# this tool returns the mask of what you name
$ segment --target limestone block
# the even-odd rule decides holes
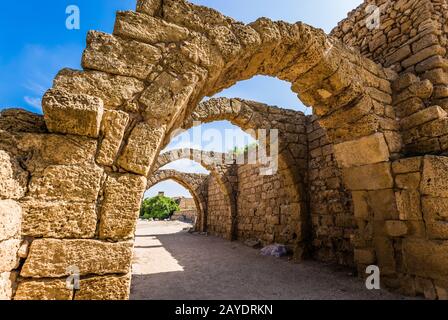
[[[79,135],[97,138],[99,134],[100,125],[103,113],[103,102],[99,98],[83,94],[73,94],[66,91],[54,89],[50,89],[43,97],[42,104],[46,124],[50,132]]]
[[[436,69],[435,69],[425,72],[422,77],[423,79],[427,79],[431,81],[433,85],[440,85],[444,86],[448,85],[448,73],[446,73],[444,69],[440,68]]]
[[[384,134],[385,139],[389,149],[390,154],[391,153],[399,153],[402,149],[403,147],[403,143],[402,138],[400,133],[395,131],[385,131]]]
[[[394,103],[397,104],[408,100],[417,97],[423,99],[428,99],[432,94],[434,89],[432,84],[429,80],[425,80],[413,84],[406,89],[395,97],[395,99]]]
[[[421,239],[403,239],[403,257],[405,270],[411,274],[434,279],[446,280],[448,276],[448,270],[446,267],[448,264],[448,241],[433,241]]]
[[[4,273],[0,273],[0,301],[3,300],[11,300],[12,298],[13,293],[17,274],[16,272],[2,272]]]
[[[422,206],[423,216],[425,221],[427,234],[429,239],[438,240],[448,240],[448,198],[444,198],[422,197]]]
[[[118,164],[124,169],[131,172],[142,175],[147,176],[149,172],[150,167],[154,161],[161,147],[165,133],[166,128],[155,122],[150,123],[142,122],[135,126],[131,133],[126,146],[122,154],[118,160]]]
[[[99,167],[94,165],[86,166],[75,166],[56,165],[49,166],[41,173],[35,174],[30,181],[28,196],[32,198],[49,201],[53,200],[87,202],[92,203],[96,201],[99,192],[101,179],[103,175],[103,170]]]
[[[370,211],[368,203],[368,193],[363,191],[353,191],[352,193],[352,197],[354,208],[354,214],[355,218],[359,219],[366,220],[368,219],[370,215]]]
[[[413,53],[414,52],[418,52],[432,45],[435,45],[439,43],[439,39],[438,39],[437,35],[430,33],[428,34],[427,34],[417,41],[412,44]]]
[[[149,15],[154,16],[161,8],[162,4],[162,0],[137,0],[137,4],[136,9],[138,12],[142,12]]]
[[[372,210],[374,214],[374,220],[378,221],[399,219],[399,212],[396,203],[395,198],[395,194],[393,189],[382,189],[378,190],[368,191],[368,200],[369,206]]]
[[[388,238],[379,236],[375,236],[373,240],[377,259],[378,265],[381,271],[381,276],[394,275],[396,272],[396,265],[395,254],[392,240]]]
[[[378,133],[373,135],[359,139],[345,142],[334,145],[334,150],[337,160],[342,167],[346,168],[354,166],[358,166],[377,163],[387,161],[389,160],[389,151],[383,133]]]
[[[435,197],[448,197],[448,157],[438,156],[425,156],[424,159],[422,179],[420,189],[422,194]]]
[[[121,111],[117,111],[107,110],[104,115],[101,128],[101,132],[103,136],[100,147],[98,151],[97,160],[98,163],[107,166],[112,166],[116,157],[122,142],[123,138],[129,119],[129,117],[127,113]]]
[[[5,240],[0,242],[0,273],[5,272],[9,272],[17,268],[19,264],[19,258],[17,254],[21,244],[21,239],[11,239],[9,240]]]
[[[31,245],[29,255],[20,273],[21,277],[62,277],[70,275],[68,267],[77,267],[80,271],[80,275],[96,274],[100,275],[121,273],[126,275],[130,270],[133,246],[131,242],[125,242],[111,243],[94,240],[67,240],[45,239],[35,239]]]
[[[114,34],[116,35],[150,44],[178,42],[184,41],[188,39],[190,35],[188,29],[167,22],[161,19],[155,18],[146,14],[130,11],[122,11],[117,13],[114,30]]]
[[[423,219],[421,210],[420,199],[420,193],[415,190],[403,190],[401,191],[395,192],[396,199],[396,203],[398,208],[400,220],[411,221],[420,221]]]
[[[0,199],[18,199],[24,196],[28,180],[28,173],[21,168],[17,160],[15,160],[7,151],[0,150]]]
[[[12,109],[3,109],[0,113],[0,130],[8,131],[17,133],[18,132],[41,133],[46,133],[47,129],[45,123],[43,115],[36,114],[26,110],[22,109],[10,108]]]
[[[131,275],[127,274],[122,276],[108,276],[96,277],[85,279],[81,279],[80,284],[80,290],[76,291],[74,299],[77,300],[128,300],[130,291]]]
[[[391,237],[400,237],[405,236],[408,232],[408,228],[405,222],[396,220],[396,221],[390,220],[392,221],[386,221],[385,224],[387,235]]]
[[[418,190],[420,185],[421,178],[421,174],[418,172],[412,172],[414,173],[400,174],[395,177],[395,182],[397,187],[401,189],[405,189]]]
[[[142,94],[139,101],[146,106],[145,115],[146,119],[156,119],[162,123],[169,123],[168,126],[173,122],[184,108],[194,88],[195,82],[190,83],[185,80],[171,74],[167,72],[163,72]]]
[[[366,165],[357,167],[347,168],[343,168],[343,174],[344,182],[349,190],[367,190],[388,189],[393,187],[393,179],[391,173],[391,168],[390,163],[385,162],[383,163]]]
[[[6,240],[17,236],[20,231],[22,211],[20,205],[16,202],[12,200],[0,200],[0,241]]]
[[[41,201],[28,201],[22,202],[23,213],[22,234],[24,236],[51,238],[93,238],[95,234],[97,222],[97,215],[95,202],[88,203],[70,202],[59,201],[53,202],[43,200]]]
[[[396,79],[393,83],[393,87],[394,91],[401,91],[407,88],[411,85],[420,81],[420,79],[415,74],[411,73],[405,73]]]
[[[31,157],[25,161],[26,169],[31,172],[42,170],[49,165],[70,165],[93,164],[95,155],[97,148],[97,140],[90,138],[73,135],[41,134],[24,134],[18,141],[18,148],[22,151],[28,153],[33,153]]]
[[[118,75],[134,77],[141,80],[146,80],[161,58],[160,50],[153,46],[132,40],[127,40],[101,32],[93,31],[89,31],[87,38],[87,47],[83,54],[82,63],[83,68],[96,70]]]
[[[416,72],[420,73],[437,68],[441,68],[446,69],[448,68],[448,60],[440,56],[435,55],[429,58],[416,65],[415,70],[417,71]]]
[[[145,176],[141,176],[126,174],[119,175],[109,175],[106,180],[103,192],[104,196],[100,209],[100,219],[99,234],[101,239],[105,239],[120,240],[133,238],[143,195],[146,189],[147,180]]]
[[[435,55],[440,55],[444,56],[447,50],[439,45],[434,45],[429,47],[428,47],[418,52],[405,60],[401,63],[404,68],[407,68],[425,60],[430,57],[434,56]]]
[[[422,110],[401,120],[400,124],[403,130],[406,130],[420,125],[431,121],[447,117],[447,113],[439,106],[433,106]]]
[[[54,88],[61,89],[74,93],[81,93],[97,97],[103,100],[104,106],[107,109],[118,109],[126,102],[134,98],[134,96],[143,91],[145,86],[143,82],[135,78],[116,75],[111,75],[107,73],[96,71],[80,71],[69,69],[62,69],[57,75],[54,81]]]
[[[422,161],[423,157],[414,157],[412,158],[408,158],[402,159],[395,161],[392,163],[392,167],[394,174],[402,174],[412,172],[420,172],[421,170]]]
[[[376,260],[375,251],[372,249],[355,249],[354,252],[354,259],[356,263],[368,265],[374,264]]]
[[[14,297],[14,300],[73,300],[73,290],[67,289],[66,279],[43,279],[41,280],[22,280],[18,283],[17,290]]]
[[[410,46],[408,45],[400,48],[387,57],[387,64],[388,66],[394,64],[403,60],[409,56],[412,52]]]
[[[394,105],[394,108],[396,112],[396,116],[399,118],[404,118],[422,110],[426,107],[421,98],[416,97],[412,97],[405,100],[403,101]]]

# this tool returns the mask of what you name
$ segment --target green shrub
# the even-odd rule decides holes
[[[160,196],[145,199],[142,204],[140,212],[140,217],[144,219],[157,219],[161,220],[169,218],[174,212],[180,210],[179,206],[175,201],[168,197],[158,195]]]

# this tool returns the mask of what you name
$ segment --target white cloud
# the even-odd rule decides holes
[[[35,109],[40,111],[41,109],[41,98],[37,97],[33,97],[25,96],[24,99],[25,102],[30,106]]]

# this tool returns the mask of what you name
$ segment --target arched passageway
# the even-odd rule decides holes
[[[187,189],[191,194],[195,202],[198,213],[196,221],[196,227],[203,228],[204,218],[206,214],[207,206],[207,200],[208,199],[204,198],[205,193],[200,189],[204,188],[204,183],[207,178],[208,180],[208,175],[204,174],[198,174],[179,172],[175,170],[158,170],[152,175],[148,178],[147,190],[161,182],[168,180],[173,180],[175,181]]]
[[[316,125],[324,129],[329,143],[333,145],[336,164],[341,168],[342,183],[352,196],[358,231],[350,240],[354,247],[355,260],[361,275],[367,265],[377,264],[382,271],[382,277],[389,285],[435,297],[446,296],[447,235],[438,204],[446,202],[446,125],[447,113],[438,103],[446,108],[445,90],[446,40],[438,35],[446,33],[440,25],[444,18],[428,0],[421,9],[424,13],[412,20],[421,23],[415,29],[417,37],[397,48],[390,43],[374,47],[378,51],[366,53],[364,48],[353,49],[344,42],[356,36],[350,33],[360,22],[345,21],[332,36],[300,22],[292,24],[261,18],[247,26],[208,8],[194,5],[184,0],[138,0],[136,11],[118,12],[113,35],[97,32],[89,32],[81,71],[64,69],[56,76],[53,87],[43,97],[44,122],[34,115],[20,113],[21,117],[2,116],[2,123],[1,181],[2,211],[15,213],[14,232],[3,237],[14,242],[10,249],[14,261],[8,271],[16,270],[19,274],[15,298],[107,299],[128,297],[133,235],[141,201],[152,166],[171,133],[189,120],[202,99],[245,79],[258,75],[272,76],[291,83],[291,88],[307,106],[312,107]],[[66,289],[64,277],[70,274],[67,268],[76,265],[82,278],[80,291]],[[238,113],[238,119],[261,120],[256,106],[251,105],[246,114]],[[32,240],[26,255],[20,260],[16,252],[23,237]],[[436,28],[420,43],[422,25]],[[323,137],[312,128],[307,133],[308,143]],[[401,74],[386,68],[393,64]],[[386,16],[396,9],[386,6]],[[337,219],[329,218],[326,224],[331,225]],[[294,188],[300,191],[301,186],[293,181]],[[415,284],[425,283],[423,290]]]

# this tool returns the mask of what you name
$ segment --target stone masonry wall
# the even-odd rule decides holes
[[[238,179],[237,216],[237,235],[240,240],[254,239],[261,240],[262,244],[280,243],[288,245],[293,249],[300,235],[300,228],[299,224],[301,213],[301,208],[299,203],[291,189],[294,186],[288,185],[288,179],[285,179],[285,172],[281,172],[271,175],[264,175],[260,174],[260,164],[247,164],[238,166]]]
[[[329,141],[324,129],[318,123],[315,117],[308,117],[309,123],[307,129],[308,136],[309,156],[308,187],[310,216],[312,221],[312,250],[314,258],[321,261],[338,263],[342,265],[354,266],[354,258],[353,260],[354,249],[352,241],[357,227],[354,217],[351,197],[351,193],[346,190],[343,182],[342,175],[335,158],[333,146]]]
[[[396,83],[393,103],[397,117],[400,121],[403,136],[404,148],[403,152],[409,155],[432,153],[437,154],[446,153],[448,149],[447,115],[448,107],[448,39],[448,4],[446,0],[401,0],[397,1],[383,0],[365,1],[359,8],[350,13],[347,19],[341,21],[331,34],[341,39],[347,44],[360,50],[362,54],[387,67],[391,67],[401,75],[401,79]],[[373,14],[366,12],[367,5],[375,5],[379,7],[380,13],[379,27],[371,30],[367,27],[368,17]]]
[[[220,236],[224,238],[231,239],[232,220],[231,213],[231,204],[229,198],[226,198],[223,191],[220,186],[215,177],[211,176],[206,182],[208,187],[207,195],[208,199],[207,206],[207,230],[210,234]]]

